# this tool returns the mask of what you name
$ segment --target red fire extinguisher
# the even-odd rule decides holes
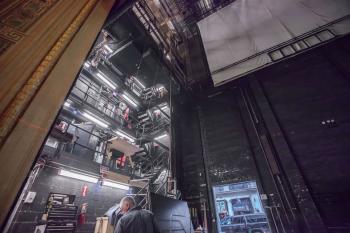
[[[78,217],[78,221],[80,225],[85,224],[86,220],[86,215],[88,204],[89,203],[83,203],[81,206],[81,208],[80,213]]]
[[[85,184],[82,189],[81,192],[81,196],[83,197],[87,196],[88,190],[88,186]]]

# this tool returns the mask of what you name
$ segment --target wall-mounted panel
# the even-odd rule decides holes
[[[350,148],[350,107],[349,103],[350,95],[350,83],[343,71],[338,69],[338,64],[330,61],[326,53],[315,53],[288,63],[288,67],[272,70],[264,75],[265,77],[260,80],[261,84],[292,151],[311,192],[314,200],[326,224],[330,230],[338,228],[349,229],[350,221],[348,210],[350,206],[350,202],[347,198],[350,194],[349,184],[350,180],[350,171],[348,167],[350,160],[349,154]],[[344,54],[340,51],[339,55]]]

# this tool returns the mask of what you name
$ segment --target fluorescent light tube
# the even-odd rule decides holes
[[[107,128],[108,126],[109,125],[96,118],[85,112],[83,112],[82,115],[86,118],[99,125],[102,127]]]
[[[85,62],[84,65],[84,67],[89,68],[91,64],[89,62]]]
[[[106,84],[113,89],[116,89],[116,86],[110,81],[105,77],[104,78],[104,74],[103,74],[99,72],[98,71],[97,75],[99,78],[101,80]]]
[[[132,142],[135,142],[135,138],[131,137],[131,136],[126,134],[126,133],[119,131],[115,131],[117,135],[118,135],[127,139]]]
[[[169,135],[166,134],[164,134],[159,136],[153,139],[158,140],[167,136]]]
[[[144,89],[146,88],[139,80],[134,77],[134,79],[136,82],[137,83]]]
[[[72,178],[93,183],[97,183],[98,181],[98,179],[94,177],[89,176],[78,173],[73,172],[61,169],[59,172],[59,175]]]
[[[129,190],[129,186],[120,184],[118,183],[108,181],[104,180],[103,183],[104,186],[113,187],[113,188],[117,188],[125,190]]]
[[[159,91],[163,90],[161,89],[165,89],[165,87],[164,86],[160,86],[160,87],[156,89]]]
[[[131,90],[139,97],[142,95],[135,89]]]
[[[65,103],[64,101],[64,106],[68,107],[72,106],[70,105],[72,104],[66,101]]]
[[[110,53],[114,52],[113,51],[108,45],[104,45],[104,48]]]
[[[160,109],[164,111],[169,107],[167,105],[160,108]],[[159,111],[161,110],[157,109],[152,112],[156,113],[161,112]]]
[[[210,6],[208,0],[204,0],[205,4],[207,9],[210,9]]]
[[[135,107],[139,106],[129,97],[125,94],[122,94],[122,97]]]

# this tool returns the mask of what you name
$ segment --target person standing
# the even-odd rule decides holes
[[[108,163],[108,167],[112,169],[117,169],[117,160],[122,157],[123,157],[124,154],[122,152],[115,149],[111,148],[111,142],[107,142],[107,148],[106,146],[107,156],[109,160]]]
[[[157,224],[155,220],[154,215],[151,211],[141,209],[141,206],[137,206],[135,202],[134,198],[130,197],[131,196],[126,196],[121,200],[120,205],[121,211],[123,215],[118,222],[116,227],[114,233],[161,233]]]

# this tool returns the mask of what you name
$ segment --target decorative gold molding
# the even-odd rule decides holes
[[[89,0],[78,14],[73,21],[56,42],[34,71],[27,81],[6,108],[0,117],[0,147],[2,146],[10,132],[18,121],[20,117],[26,109],[29,104],[44,81],[72,39],[92,10],[98,1],[99,0]]]
[[[1,23],[0,24],[0,37],[1,37],[10,41],[15,42],[19,41],[25,34],[19,31],[14,29],[14,28],[8,26]]]
[[[43,15],[59,1],[57,0],[49,0],[45,1],[39,0],[13,0],[9,1],[5,0],[0,3],[0,55],[6,51],[10,46],[14,44],[25,36],[26,31]]]
[[[7,12],[1,15],[1,23],[2,23],[14,29],[22,32],[26,32],[39,18],[53,6],[59,1],[57,0],[44,0],[46,1],[38,0],[22,0],[17,3],[15,7]]]

